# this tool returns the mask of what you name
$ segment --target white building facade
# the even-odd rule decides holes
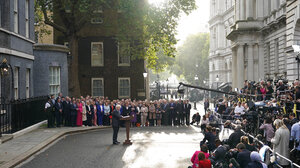
[[[234,23],[234,6],[235,0],[211,0],[210,5],[210,18],[209,23],[210,27],[210,43],[209,66],[209,80],[211,85],[216,82],[218,76],[220,83],[225,82],[223,83],[231,82],[232,78],[232,71],[231,73],[232,62],[231,41],[225,38],[230,32],[230,28]]]
[[[210,71],[211,82],[212,81],[216,72],[214,69],[220,69],[220,81],[225,82],[232,82],[232,87],[234,88],[243,86],[243,81],[246,80],[257,81],[261,79],[272,79],[282,77],[289,79],[291,81],[297,78],[297,63],[295,59],[296,54],[293,52],[292,45],[296,44],[300,44],[300,25],[298,21],[300,17],[300,0],[236,0],[232,3],[233,7],[232,13],[234,17],[233,23],[228,34],[222,33],[220,39],[226,38],[231,41],[229,48],[231,50],[227,57],[216,56],[214,47],[215,39],[211,39]],[[226,63],[229,60],[231,60],[230,72],[227,71],[227,76],[231,76],[231,80],[227,81],[222,77],[222,73],[226,73],[225,69],[222,64]],[[218,0],[217,2],[223,4],[231,0]],[[222,11],[220,18],[226,18],[227,14]],[[227,8],[221,5],[218,9],[223,10]],[[218,58],[219,64],[216,64],[214,58]],[[210,22],[211,27],[212,26],[214,22]],[[211,0],[211,2],[216,2],[216,0]],[[213,37],[214,30],[211,33]],[[214,12],[215,14],[219,12]]]

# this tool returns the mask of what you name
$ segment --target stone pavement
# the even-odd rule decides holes
[[[84,132],[94,130],[110,128],[106,126],[98,126],[96,127],[72,127],[50,128],[52,129],[46,128],[40,128],[33,131],[11,140],[6,142],[7,143],[0,144],[0,168],[6,168],[13,167],[20,163],[47,146],[59,138],[67,134]]]

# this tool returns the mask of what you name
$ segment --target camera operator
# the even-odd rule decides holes
[[[274,90],[273,91],[273,86],[272,86],[270,81],[267,81],[266,92],[267,90],[266,95],[266,99],[264,100],[271,100]]]
[[[295,97],[296,101],[295,99],[296,106],[296,109],[297,119],[300,120],[300,90],[299,86],[296,86],[295,95],[296,93]]]
[[[216,136],[213,132],[212,129],[214,129],[210,126],[207,126],[205,130],[204,137],[204,139],[200,142],[200,146],[206,143],[210,152],[214,150],[216,148],[215,144]],[[206,142],[207,140],[207,144]]]
[[[277,86],[276,87],[277,95],[279,95],[283,94],[286,89],[286,87],[281,79],[280,81],[279,79]]]
[[[294,153],[292,153],[292,155],[294,158],[298,158],[297,159],[298,164],[300,161],[300,122],[296,122],[298,123],[293,124],[291,130],[291,140],[295,141],[296,143],[295,148],[296,148]]]
[[[242,128],[239,124],[237,127],[236,125],[235,131],[229,136],[228,143],[230,147],[231,148],[235,148],[238,143],[240,143],[240,139],[243,135],[242,131],[241,130]]]
[[[230,168],[233,167],[233,162],[234,162],[238,161],[236,162],[240,165],[238,165],[238,168],[246,168],[251,161],[250,155],[251,153],[247,148],[246,150],[246,146],[242,143],[238,143],[240,144],[237,144],[236,148],[230,151],[238,151],[238,152],[237,156],[236,161],[235,160],[235,158],[230,159],[230,163],[231,162],[229,165]]]
[[[211,158],[210,158],[214,166],[215,165],[218,163],[222,163],[224,161],[227,151],[226,147],[223,146],[221,141],[218,138],[216,141],[215,139],[215,144],[216,148],[213,152]]]

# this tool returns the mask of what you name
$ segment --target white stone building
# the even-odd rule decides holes
[[[233,8],[231,12],[234,17],[233,22],[227,35],[224,21],[223,29],[216,32],[218,35],[214,36],[214,28],[216,24],[214,17],[219,17],[223,22],[228,15],[225,5],[232,0],[211,0],[211,10],[213,10],[210,21],[212,40],[211,38],[210,67],[210,80],[214,81],[216,73],[220,74],[220,81],[225,82],[232,81],[233,88],[238,87],[242,87],[244,79],[257,81],[260,79],[273,79],[282,76],[287,78],[291,81],[297,78],[297,63],[295,59],[296,54],[293,52],[292,45],[296,44],[300,44],[300,22],[298,23],[300,16],[300,0],[236,0],[232,2]],[[231,69],[231,81],[222,77],[226,72],[224,65],[228,60],[232,60],[229,69]],[[232,42],[229,47],[231,50],[227,57],[224,45],[225,37]],[[227,71],[227,76],[230,76],[230,72]],[[220,47],[224,49],[220,53]],[[215,39],[214,37],[219,37],[219,39]],[[215,46],[216,42],[219,46]],[[218,42],[219,40],[224,42]]]
[[[232,80],[231,70],[232,62],[231,41],[225,38],[230,32],[230,28],[234,23],[234,6],[235,0],[211,0],[210,14],[210,18],[209,22],[210,26],[210,43],[209,66],[209,80],[211,85],[216,82],[216,78],[218,75],[220,83],[225,82],[223,83],[231,82]],[[216,87],[216,85],[213,86]]]

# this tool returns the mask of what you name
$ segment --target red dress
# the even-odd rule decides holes
[[[78,103],[80,104],[77,104],[78,108],[77,113],[77,118],[76,125],[78,126],[82,126],[82,122],[83,124],[82,119],[82,103]]]
[[[199,167],[197,168],[211,168],[211,161],[208,159],[204,159],[206,160],[200,160],[199,163]]]

